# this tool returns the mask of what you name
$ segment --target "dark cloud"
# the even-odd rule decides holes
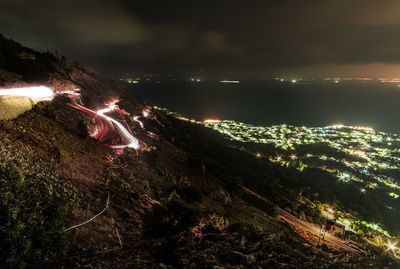
[[[111,72],[144,72],[148,71],[179,72],[191,72],[201,69],[227,74],[260,75],[306,69],[318,73],[322,66],[359,66],[366,65],[369,69],[372,64],[388,64],[397,65],[400,61],[400,37],[398,33],[400,29],[400,1],[368,0],[297,1],[281,0],[277,1],[255,0],[251,1],[235,0],[192,1],[182,0],[169,1],[161,0],[134,1],[128,0],[76,0],[64,1],[44,0],[40,1],[26,0],[0,0],[0,32],[25,44],[40,49],[58,49],[70,58],[75,58]]]

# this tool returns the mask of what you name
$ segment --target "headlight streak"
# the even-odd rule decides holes
[[[0,97],[2,96],[17,97],[25,97],[33,99],[39,101],[51,101],[54,96],[55,95],[52,89],[48,87],[44,86],[33,86],[29,87],[8,88],[4,88],[0,89]]]
[[[97,119],[96,131],[90,135],[101,142],[105,142],[110,131],[116,132],[124,143],[123,145],[106,145],[114,149],[132,148],[136,150],[141,149],[141,142],[137,138],[133,136],[132,132],[124,117],[130,115],[126,111],[120,108],[117,104],[119,102],[118,98],[113,98],[107,103],[105,108],[96,111],[79,104],[80,94],[80,89],[76,88],[72,89],[55,91],[49,87],[43,86],[32,86],[28,87],[0,88],[0,96],[13,97],[23,97],[30,98],[37,101],[51,101],[56,94],[66,96],[70,98],[72,107],[85,113],[91,117]],[[143,117],[153,119],[156,117],[150,117],[151,113],[151,108],[145,108],[142,113]],[[119,115],[125,126],[120,122],[108,114],[114,112]],[[143,123],[137,120],[137,118],[133,117],[139,124],[143,129],[144,127]],[[156,137],[153,133],[150,137]]]
[[[112,125],[113,125],[119,134],[126,144],[127,145],[112,145],[109,147],[116,149],[120,149],[128,147],[129,148],[133,148],[137,151],[140,147],[139,140],[134,137],[121,123],[106,115],[104,114],[114,111],[119,108],[115,105],[112,105],[107,108],[103,109],[97,111],[96,115],[102,118],[103,118],[107,121]]]
[[[85,107],[75,102],[71,106],[81,111],[98,120],[98,133],[92,134],[94,138],[102,142],[106,139],[108,133],[110,132],[110,128],[118,133],[121,138],[125,143],[124,145],[106,145],[114,149],[132,148],[136,150],[140,149],[140,144],[139,140],[132,135],[130,131],[119,122],[105,114],[117,111],[120,115],[121,111],[118,106],[114,104],[110,105],[106,108],[95,111]]]

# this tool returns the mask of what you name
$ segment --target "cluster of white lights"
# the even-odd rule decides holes
[[[326,172],[335,176],[339,184],[354,184],[361,194],[366,195],[374,191],[383,191],[394,201],[385,207],[395,211],[400,211],[395,200],[400,198],[400,185],[395,175],[400,173],[400,136],[376,131],[367,127],[355,127],[340,125],[336,125],[325,127],[299,127],[284,125],[265,127],[254,126],[234,121],[216,120],[208,120],[203,122],[204,125],[226,135],[229,139],[246,143],[268,144],[278,152],[271,156],[264,156],[269,160],[282,166],[293,167],[301,171],[309,167]],[[365,226],[388,235],[380,226],[364,222]],[[260,153],[251,153],[260,159]],[[321,147],[330,149],[321,151]]]

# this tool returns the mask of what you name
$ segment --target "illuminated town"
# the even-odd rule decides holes
[[[301,172],[308,168],[315,168],[334,176],[338,182],[338,186],[350,184],[357,188],[362,195],[377,191],[385,191],[389,201],[393,200],[391,204],[386,205],[386,209],[397,212],[400,208],[398,201],[400,197],[400,185],[395,178],[400,174],[400,136],[376,131],[367,127],[352,127],[340,125],[313,128],[282,125],[267,127],[259,127],[233,121],[223,120],[205,120],[204,125],[225,135],[234,141],[249,143],[271,145],[275,150],[275,155],[265,155],[259,152],[252,152],[256,158],[264,158],[285,167],[293,167]],[[361,224],[389,236],[388,232],[382,229],[379,225],[363,221]]]
[[[309,269],[400,269],[400,35],[400,1],[351,0],[347,1],[139,1],[125,0],[53,1],[3,0],[0,6],[0,269],[57,268],[114,268],[173,269],[177,268],[248,269],[284,268]]]

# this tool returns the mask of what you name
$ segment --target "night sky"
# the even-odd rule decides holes
[[[200,72],[212,76],[260,77],[280,75],[325,76],[400,76],[400,1],[372,0],[294,1],[278,0],[274,1],[260,0],[220,0],[200,1],[178,0],[174,1],[158,0],[39,0],[0,0],[0,33],[36,49],[53,51],[57,49],[71,60],[77,60],[113,74],[156,72],[162,73],[189,74]]]

